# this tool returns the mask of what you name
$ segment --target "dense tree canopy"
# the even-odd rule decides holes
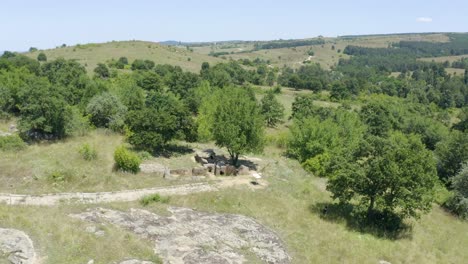
[[[332,197],[346,203],[350,202],[352,198],[357,198],[360,205],[367,207],[367,217],[372,218],[376,212],[389,212],[403,218],[408,217],[417,217],[423,212],[428,212],[432,206],[433,192],[437,179],[435,162],[430,151],[426,150],[418,137],[413,135],[407,136],[400,133],[395,133],[386,138],[371,136],[367,137],[358,150],[354,154],[354,162],[336,172],[329,180],[327,188],[332,193]]]

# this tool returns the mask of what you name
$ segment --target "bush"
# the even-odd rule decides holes
[[[141,162],[141,160],[137,154],[130,151],[126,148],[124,146],[120,146],[115,150],[114,155],[114,159],[116,163],[117,168],[123,171],[127,172],[136,173],[140,170],[139,166]]]
[[[91,160],[95,160],[97,157],[97,153],[96,149],[91,146],[87,143],[85,143],[79,148],[79,152],[85,160],[89,161]]]
[[[17,135],[10,135],[8,136],[0,136],[0,150],[9,151],[17,151],[25,148],[26,146],[25,142]]]
[[[143,197],[140,201],[141,205],[146,206],[150,204],[151,203],[155,202],[168,203],[170,199],[169,197],[162,197],[158,194],[151,194],[153,195],[148,195]]]

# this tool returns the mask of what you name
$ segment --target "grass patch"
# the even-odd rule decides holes
[[[152,194],[146,196],[141,199],[140,198],[140,203],[142,206],[146,206],[152,203],[156,203],[160,202],[163,203],[167,203],[170,201],[170,197],[162,197],[158,194]]]

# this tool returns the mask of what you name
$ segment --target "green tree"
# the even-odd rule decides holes
[[[94,96],[90,101],[86,108],[86,112],[91,116],[91,121],[95,126],[99,127],[103,127],[110,128],[114,130],[118,130],[123,127],[125,115],[127,111],[127,107],[123,105],[119,99],[114,95],[106,92],[99,95]]]
[[[47,61],[47,57],[45,53],[42,52],[38,54],[37,60],[40,61],[46,62]]]
[[[110,72],[107,66],[103,63],[98,63],[97,67],[94,70],[95,76],[99,78],[106,79],[110,77]]]
[[[285,109],[283,105],[277,100],[273,91],[268,91],[266,95],[262,98],[261,103],[261,113],[263,116],[268,127],[275,127],[278,123],[282,122],[282,120],[284,117],[284,111]]]
[[[468,133],[461,132],[457,130],[453,130],[448,138],[447,138],[436,145],[435,155],[436,154],[438,162],[437,163],[438,173],[440,178],[448,184],[450,178],[456,175],[459,171],[461,169],[462,163],[468,160]]]
[[[468,163],[465,163],[458,174],[452,178],[451,185],[454,194],[444,205],[450,210],[461,217],[461,218],[468,219]]]
[[[172,94],[165,94],[153,92],[148,96],[145,109],[129,112],[126,120],[126,124],[131,132],[128,138],[129,143],[141,149],[149,151],[154,151],[165,147],[169,141],[175,138],[191,141],[195,140],[195,126],[189,111],[183,103]]]
[[[259,108],[254,96],[244,88],[226,87],[220,95],[218,100],[223,103],[218,104],[214,113],[212,133],[217,146],[222,147],[226,147],[229,153],[233,165],[237,165],[239,155],[248,151],[258,151],[262,150],[264,141],[263,140],[264,132],[263,123],[263,119],[259,112]]]
[[[432,205],[434,188],[437,181],[435,162],[430,151],[426,150],[418,137],[414,135],[407,136],[398,132],[387,138],[370,136],[361,144],[361,148],[354,154],[354,161],[338,171],[330,179],[327,186],[333,197],[343,203],[348,203],[355,197],[360,205],[367,208],[367,219],[372,219],[376,212],[393,214],[402,219],[408,217],[418,217],[421,213],[430,211]]]
[[[27,80],[27,84],[18,92],[20,107],[19,107],[21,115],[19,122],[19,129],[20,133],[23,138],[37,139],[62,138],[66,135],[66,124],[67,118],[66,103],[60,92],[44,78],[32,78]]]

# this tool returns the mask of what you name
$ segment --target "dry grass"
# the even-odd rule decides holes
[[[130,64],[136,59],[147,59],[152,60],[157,64],[170,64],[175,66],[179,66],[186,70],[194,72],[199,72],[202,63],[206,61],[212,64],[218,63],[221,59],[189,51],[183,48],[179,48],[161,45],[153,42],[137,41],[124,41],[120,42],[112,42],[96,44],[90,44],[53,49],[28,53],[26,55],[35,59],[40,52],[44,52],[49,61],[61,57],[68,59],[75,59],[80,63],[85,66],[87,70],[91,73],[98,63],[102,63],[113,58],[116,59],[123,56],[127,57]]]
[[[28,234],[33,241],[37,252],[41,259],[42,264],[53,263],[88,263],[92,258],[96,264],[101,263],[117,263],[129,258],[133,258],[158,262],[161,261],[153,254],[153,245],[148,241],[143,240],[128,232],[114,227],[110,225],[101,225],[100,229],[104,230],[105,235],[100,237],[84,231],[89,224],[82,221],[70,218],[67,214],[81,212],[85,210],[84,206],[50,208],[46,207],[9,207],[0,204],[0,226],[4,228],[12,228],[21,230]]]
[[[91,192],[142,188],[162,186],[183,183],[190,179],[181,179],[177,181],[168,181],[163,179],[161,175],[140,173],[136,175],[114,171],[114,165],[113,154],[116,147],[123,143],[123,136],[101,130],[95,130],[85,137],[77,137],[53,143],[45,143],[29,145],[25,150],[16,153],[8,152],[0,152],[0,192],[11,193],[35,193],[62,192],[75,192],[82,191]],[[87,161],[79,154],[78,150],[83,143],[88,143],[97,150],[97,160]],[[59,178],[53,180],[53,175]],[[186,155],[180,159],[187,159]]]
[[[396,240],[383,238],[347,227],[345,221],[338,219],[333,221],[322,218],[320,214],[311,209],[317,204],[330,202],[329,194],[324,189],[323,179],[316,178],[304,172],[296,162],[276,156],[273,160],[270,155],[264,158],[259,167],[270,184],[267,189],[254,191],[244,188],[239,188],[228,189],[218,193],[206,193],[180,197],[173,197],[170,203],[180,206],[192,207],[202,210],[243,214],[254,218],[277,231],[284,240],[293,258],[293,263],[378,263],[379,259],[395,263],[463,263],[468,257],[468,251],[465,250],[468,243],[468,223],[458,220],[442,211],[439,207],[435,206],[433,211],[418,222],[413,222],[413,230],[407,237]]]

